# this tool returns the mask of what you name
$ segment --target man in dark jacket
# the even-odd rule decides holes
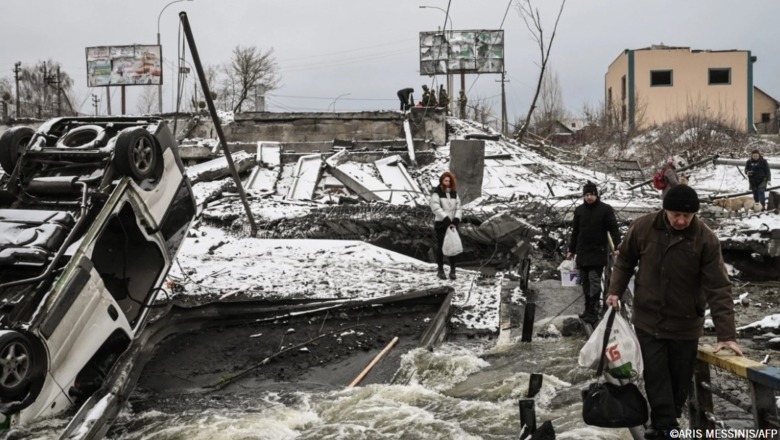
[[[606,264],[610,250],[607,233],[611,238],[615,248],[620,242],[620,235],[614,211],[612,207],[600,200],[597,187],[593,182],[587,182],[583,188],[583,203],[574,210],[573,227],[569,248],[566,258],[570,259],[576,254],[576,262],[580,272],[580,278],[585,300],[585,310],[581,316],[584,322],[595,324],[599,319],[602,289],[601,278]]]
[[[412,107],[414,104],[413,91],[415,90],[412,88],[405,88],[398,91],[397,95],[400,101],[400,110],[404,111]]]
[[[718,340],[715,352],[727,348],[742,356],[736,337],[731,284],[726,271],[718,238],[695,214],[699,209],[698,195],[689,185],[678,185],[669,190],[663,200],[663,209],[636,219],[632,222],[620,247],[609,285],[607,304],[617,309],[636,267],[632,320],[636,331],[643,358],[645,387],[651,410],[652,429],[647,431],[644,438],[669,438],[669,431],[679,427],[678,422],[692,380],[698,348],[698,339],[703,332],[705,309],[709,305]]]
[[[765,191],[771,178],[770,168],[767,161],[761,155],[758,150],[753,150],[751,154],[751,158],[746,161],[745,172],[748,177],[750,189],[753,193],[754,201],[761,204],[762,210],[766,208]]]

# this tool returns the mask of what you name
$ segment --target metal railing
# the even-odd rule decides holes
[[[693,382],[692,395],[689,401],[689,412],[690,428],[695,429],[706,429],[725,428],[725,423],[714,414],[713,394],[752,414],[756,429],[780,429],[780,420],[775,399],[775,392],[780,389],[780,369],[740,356],[729,354],[715,354],[712,348],[706,347],[699,347]],[[714,387],[711,382],[710,367],[715,367],[747,380],[749,385],[748,390],[750,401],[749,405],[736,397]]]

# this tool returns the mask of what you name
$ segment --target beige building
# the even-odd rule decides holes
[[[669,47],[660,45],[636,50],[626,49],[611,63],[605,76],[605,100],[609,114],[615,119],[630,127],[640,129],[680,119],[688,115],[705,115],[742,131],[755,132],[757,122],[776,121],[778,101],[753,86],[753,66],[757,59],[748,50],[727,50],[723,51],[693,50],[687,47]]]
[[[780,108],[780,102],[773,98],[758,87],[754,87],[754,114],[755,126],[758,133],[766,134],[771,133],[778,133],[780,130],[780,126],[778,123],[778,119]]]

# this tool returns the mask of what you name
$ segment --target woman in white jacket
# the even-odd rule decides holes
[[[443,262],[444,256],[442,250],[444,238],[448,228],[455,228],[459,225],[462,214],[461,203],[456,191],[456,180],[454,175],[450,172],[444,172],[439,179],[439,185],[435,187],[430,198],[430,206],[434,216],[434,230],[437,242],[436,257],[438,268],[437,276],[441,279],[446,279],[443,267]],[[455,256],[448,257],[450,265],[449,279],[456,280],[455,269]]]

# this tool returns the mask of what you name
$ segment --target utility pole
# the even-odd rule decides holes
[[[497,80],[501,82],[502,109],[502,124],[501,131],[504,136],[508,136],[508,120],[506,104],[505,83],[510,81],[505,78],[506,73],[505,70],[502,70],[501,75],[501,80]]]
[[[105,86],[105,90],[107,102],[107,113],[110,117],[111,115],[111,91],[110,86]]]
[[[57,91],[57,116],[61,115],[61,95],[59,85],[60,68],[58,65],[56,74],[47,74],[44,78],[44,83],[46,87],[50,86],[54,86]],[[50,110],[49,114],[52,112]]]
[[[20,106],[19,85],[19,80],[20,82],[19,74],[21,71],[21,62],[16,62],[14,65],[14,69],[16,88],[16,119],[20,119]]]
[[[45,114],[48,103],[48,83],[47,68],[45,60],[42,67],[43,73],[44,92],[43,109],[44,114]]]
[[[61,79],[60,66],[58,66],[57,69],[56,77],[57,91],[57,116],[61,116],[62,114],[62,97],[61,99],[62,94]]]
[[[92,98],[93,106],[95,110],[95,116],[99,115],[98,114],[98,105],[100,101],[100,100],[96,94],[91,94]]]

